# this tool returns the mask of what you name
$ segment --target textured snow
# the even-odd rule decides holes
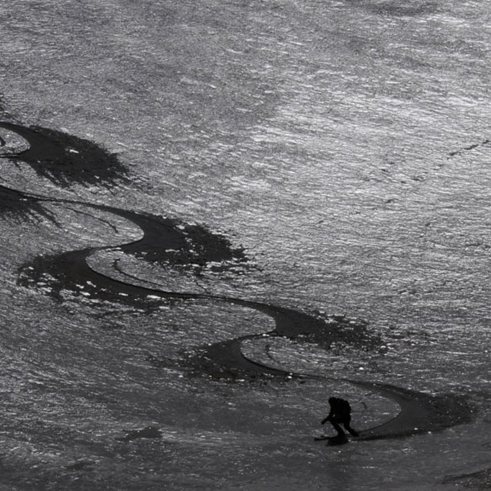
[[[171,303],[149,296],[148,303],[162,305],[149,313],[140,308],[97,300],[80,284],[82,297],[64,290],[60,304],[53,300],[50,277],[30,289],[17,285],[17,269],[35,257],[88,247],[115,247],[141,238],[140,228],[119,216],[80,205],[45,204],[55,220],[1,221],[1,314],[2,484],[13,489],[180,489],[305,490],[334,487],[349,490],[453,489],[465,481],[444,481],[445,477],[476,473],[489,467],[489,448],[485,428],[489,420],[490,278],[489,268],[491,128],[489,66],[491,45],[490,12],[486,2],[280,1],[101,1],[11,0],[0,5],[0,119],[50,128],[93,141],[117,155],[129,170],[130,181],[113,187],[74,185],[64,190],[24,164],[0,158],[1,185],[45,196],[175,217],[227,233],[234,245],[244,247],[254,269],[219,273],[210,266],[198,277],[165,265],[153,266],[115,249],[100,250],[89,258],[91,267],[112,277],[167,290],[230,296],[369,321],[369,328],[383,340],[376,353],[336,345],[329,353],[312,344],[280,339],[245,342],[242,351],[259,362],[268,360],[287,370],[382,382],[431,393],[465,393],[479,410],[476,422],[439,433],[400,440],[356,443],[334,450],[313,442],[333,391],[354,401],[354,425],[367,426],[393,416],[398,408],[382,397],[336,381],[224,382],[191,376],[176,362],[207,344],[272,330],[272,319],[247,308],[205,301]],[[1,156],[27,148],[25,140],[0,128]],[[160,438],[119,439],[148,427],[159,428]],[[485,473],[472,482],[485,490]],[[113,270],[117,259],[126,276]]]

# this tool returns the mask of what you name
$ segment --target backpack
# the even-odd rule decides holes
[[[338,412],[350,415],[351,413],[351,407],[348,401],[347,401],[343,399],[337,399],[336,401],[336,405]]]

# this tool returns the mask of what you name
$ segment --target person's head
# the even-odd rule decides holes
[[[334,397],[330,397],[328,400],[329,404],[332,404],[336,402],[336,398]]]

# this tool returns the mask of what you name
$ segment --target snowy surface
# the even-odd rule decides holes
[[[239,1],[13,0],[0,4],[0,121],[52,129],[85,139],[117,155],[129,178],[107,187],[94,182],[64,186],[22,162],[0,158],[0,186],[57,200],[43,204],[44,214],[1,217],[1,229],[0,440],[1,485],[10,490],[112,489],[309,490],[317,489],[376,490],[489,489],[490,362],[491,122],[489,67],[491,55],[491,9],[485,2],[268,0]],[[166,301],[150,295],[143,306],[93,295],[92,285],[81,284],[54,299],[49,274],[30,287],[18,283],[19,271],[37,258],[91,247],[100,248],[87,260],[93,269],[123,281],[167,291],[230,297],[364,320],[381,344],[370,352],[350,346],[335,346],[329,352],[312,343],[280,338],[251,338],[241,348],[249,358],[289,371],[321,375],[327,379],[222,381],[188,374],[178,360],[218,341],[272,331],[272,319],[251,308],[201,299]],[[353,402],[353,425],[365,428],[388,420],[399,411],[392,401],[345,382],[341,378],[387,383],[432,394],[464,393],[478,410],[473,422],[438,433],[329,448],[312,438],[321,432],[329,395],[336,392]],[[131,221],[97,205],[174,218],[226,235],[234,247],[243,247],[250,264],[208,265],[201,271],[152,265],[117,248],[141,238],[141,230]],[[12,131],[0,127],[1,158],[26,149],[26,142]]]

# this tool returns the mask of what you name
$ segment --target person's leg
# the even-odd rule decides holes
[[[358,438],[359,434],[357,431],[352,428],[351,428],[349,424],[344,424],[345,429],[353,436]]]
[[[339,445],[344,444],[348,442],[348,439],[346,435],[339,424],[339,422],[335,419],[331,419],[329,420],[335,430],[336,430],[337,434],[336,436],[328,438],[328,445]]]
[[[345,437],[345,434],[338,422],[338,421],[334,419],[329,419],[330,422],[336,431],[339,437]]]
[[[344,419],[342,423],[345,429],[353,436],[358,437],[359,435],[359,433],[350,426],[351,418],[351,416],[350,415],[345,418]]]

